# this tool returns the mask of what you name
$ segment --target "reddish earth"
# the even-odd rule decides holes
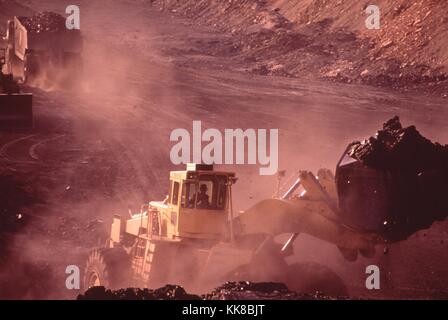
[[[317,68],[333,67],[334,56],[330,51],[321,59],[307,53],[323,51],[322,42],[336,41],[335,50],[355,64],[361,61],[354,74],[366,67],[361,56],[370,54],[369,47],[357,46],[365,41],[316,21],[309,29],[293,26],[291,32],[271,39],[269,29],[246,34],[246,24],[235,30],[236,40],[223,28],[213,27],[215,15],[195,19],[195,8],[184,18],[182,8],[170,2],[164,11],[158,10],[159,2],[122,0],[81,0],[82,28],[85,37],[84,64],[85,75],[80,87],[75,89],[61,88],[46,80],[24,89],[34,94],[36,128],[27,132],[0,132],[1,213],[0,242],[3,257],[0,263],[0,298],[56,299],[75,298],[80,292],[65,289],[66,265],[83,266],[88,250],[105,240],[113,213],[125,213],[130,206],[135,210],[145,201],[164,198],[168,185],[168,171],[180,168],[171,165],[169,133],[178,127],[191,130],[192,120],[202,120],[204,126],[215,128],[278,128],[280,132],[280,166],[290,176],[300,169],[316,170],[321,167],[333,168],[347,143],[370,135],[388,118],[398,114],[404,125],[415,124],[424,135],[434,141],[448,142],[446,99],[426,94],[428,83],[405,94],[390,89],[394,84],[379,88],[357,84],[350,85],[319,80],[320,76],[311,76]],[[379,249],[375,259],[362,259],[355,263],[346,262],[335,247],[306,235],[299,235],[291,262],[311,261],[331,267],[345,282],[351,296],[373,298],[448,298],[447,251],[448,223],[439,222],[404,242]],[[236,187],[236,210],[242,210],[275,193],[276,176],[259,176],[257,166],[231,166],[223,169],[235,170],[240,179]],[[63,13],[70,1],[24,0],[20,1],[0,1],[0,20],[15,14],[28,14],[32,11],[50,10]],[[365,269],[368,264],[377,264],[382,268],[383,289],[375,292],[364,289]],[[282,50],[281,42],[302,38],[296,50]],[[288,74],[274,66],[270,70],[266,65],[277,58]],[[295,54],[304,61],[294,68],[287,63]],[[341,67],[341,78],[354,79],[346,69]],[[267,48],[243,48],[266,41]],[[314,38],[315,28],[322,28],[322,40]],[[443,82],[433,92],[443,95]],[[284,1],[279,14],[288,7]],[[384,30],[384,39],[391,36]],[[444,63],[443,56],[434,56]]]
[[[224,32],[229,36],[223,41],[201,41],[202,52],[225,56],[236,64],[243,59],[244,64],[237,67],[250,72],[265,75],[278,75],[292,77],[318,79],[349,83],[359,83],[391,88],[406,92],[432,93],[444,97],[448,97],[448,64],[447,39],[448,27],[446,15],[448,4],[442,1],[426,0],[410,1],[402,0],[393,2],[385,0],[376,1],[375,5],[380,9],[380,30],[371,30],[366,27],[367,14],[364,10],[372,3],[362,0],[346,0],[332,1],[328,0],[310,1],[271,0],[261,1],[245,0],[241,1],[193,0],[183,1],[161,0],[156,2],[159,6],[175,13],[191,17],[198,23],[207,25]]]

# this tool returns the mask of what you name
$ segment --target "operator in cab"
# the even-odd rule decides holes
[[[202,184],[201,183],[199,192],[197,195],[197,202],[196,204],[197,208],[201,209],[205,209],[209,208],[210,204],[209,200],[209,196],[207,193],[208,189],[206,184]]]

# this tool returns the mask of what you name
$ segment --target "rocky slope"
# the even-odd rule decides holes
[[[230,38],[212,43],[201,43],[201,53],[226,56],[233,59],[235,67],[240,67],[239,62],[243,61],[249,66],[242,66],[248,71],[267,75],[271,74],[298,77],[319,78],[350,83],[362,83],[399,89],[405,91],[431,92],[448,97],[448,53],[445,49],[448,41],[447,2],[434,0],[396,1],[381,0],[376,2],[380,10],[380,30],[368,30],[365,22],[368,16],[365,10],[369,2],[364,0],[313,1],[307,0],[269,0],[265,1],[249,0],[236,1],[196,0],[177,1],[173,0],[149,1],[163,10],[167,10],[193,18],[196,24],[209,24],[228,32]]]

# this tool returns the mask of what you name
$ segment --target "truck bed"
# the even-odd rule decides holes
[[[15,51],[17,56],[23,60],[27,50],[38,52],[44,51],[57,53],[58,52],[81,53],[82,49],[82,38],[80,30],[68,30],[65,26],[65,18],[57,14],[45,12],[31,17],[24,17],[18,16],[14,18],[15,31],[16,35],[15,40]]]

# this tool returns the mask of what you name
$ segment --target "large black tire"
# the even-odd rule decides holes
[[[273,259],[270,261],[265,261],[264,263],[254,262],[250,264],[242,266],[230,273],[225,280],[228,281],[241,281],[264,282],[280,282],[285,284],[289,290],[301,293],[314,293],[318,291],[330,296],[341,297],[348,295],[348,290],[342,279],[334,272],[329,268],[321,264],[310,262],[296,263],[288,265],[280,259]]]
[[[96,249],[91,252],[88,258],[84,275],[84,290],[87,290],[92,287],[101,286],[111,289],[127,288],[132,283],[131,279],[132,275],[131,268],[131,263],[129,255],[121,248],[103,248],[101,249]]]
[[[285,276],[288,272],[288,266],[286,262],[282,257],[278,256],[271,256],[270,258],[264,257],[256,257],[253,261],[248,264],[243,265],[228,273],[222,281],[240,281],[263,282],[285,282],[286,280]]]
[[[300,263],[295,263],[288,266],[287,276],[285,282],[285,283],[290,290],[299,292],[312,293],[318,291],[331,296],[347,296],[348,292],[347,288],[343,281],[336,273],[326,266],[312,262],[304,262]]]

